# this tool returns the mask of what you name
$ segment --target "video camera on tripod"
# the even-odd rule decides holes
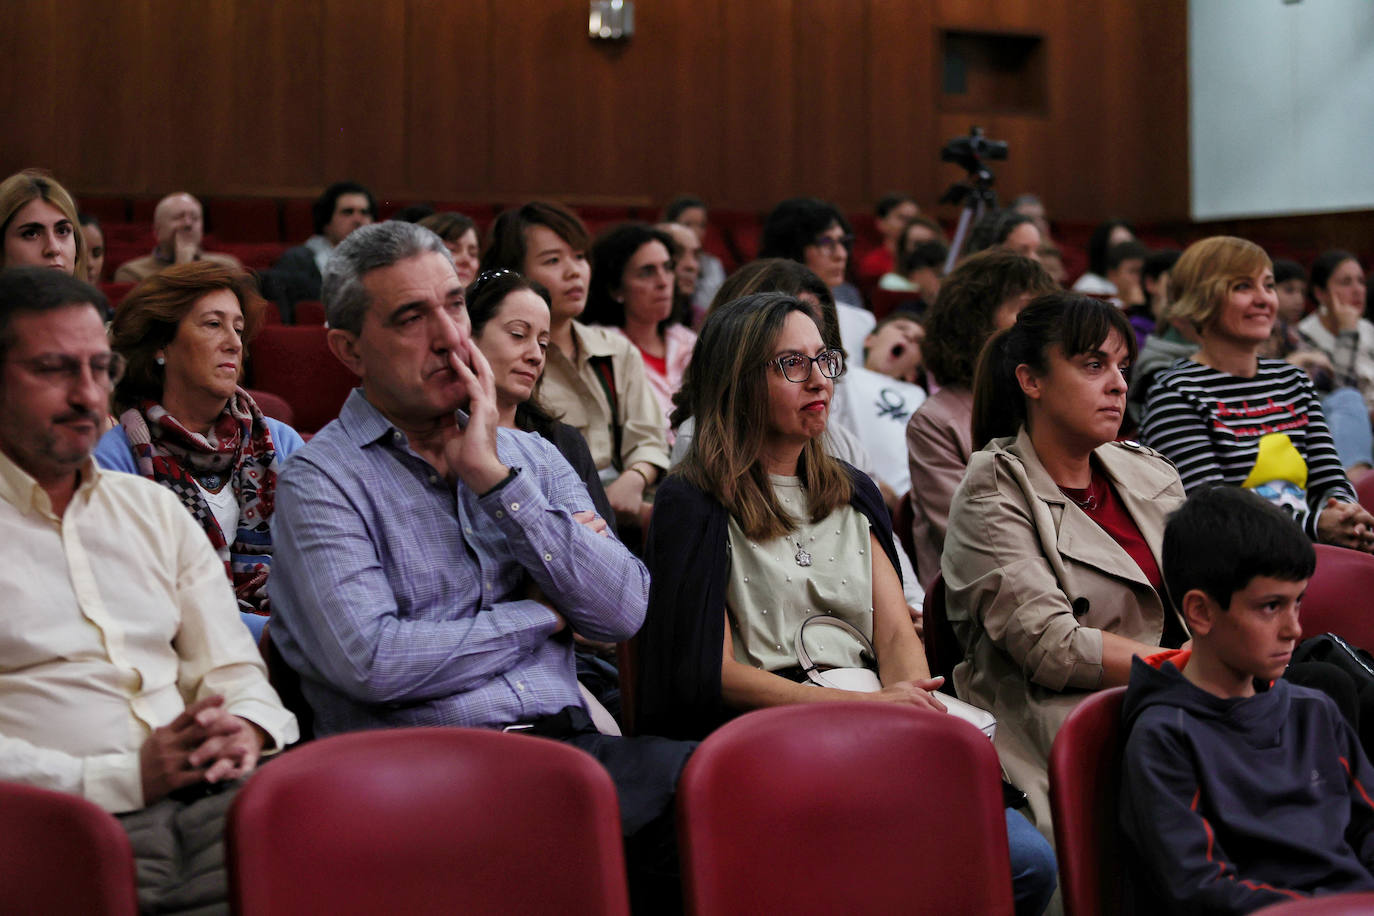
[[[939,199],[940,204],[961,204],[963,207],[945,266],[946,273],[952,270],[964,246],[970,227],[990,209],[997,207],[996,194],[992,189],[995,177],[984,161],[1006,161],[1009,148],[1007,142],[988,138],[981,127],[974,125],[968,136],[952,138],[941,148],[941,161],[957,164],[968,173],[967,179],[951,186]]]

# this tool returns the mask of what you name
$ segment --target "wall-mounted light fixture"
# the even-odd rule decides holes
[[[590,0],[589,37],[594,40],[614,41],[627,40],[634,35],[634,3],[630,0]]]

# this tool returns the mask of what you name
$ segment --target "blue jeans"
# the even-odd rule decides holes
[[[1371,431],[1368,409],[1359,391],[1352,387],[1337,388],[1322,398],[1323,411],[1342,465],[1347,468],[1356,463],[1374,464],[1374,435]]]
[[[1005,812],[1009,844],[1015,912],[1019,916],[1040,916],[1048,905],[1057,886],[1057,862],[1051,846],[1042,834],[1017,809],[1007,808]]]

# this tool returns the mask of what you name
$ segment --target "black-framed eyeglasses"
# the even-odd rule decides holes
[[[842,247],[847,250],[852,244],[855,237],[851,234],[846,234],[838,237],[823,235],[816,238],[812,244],[823,249],[828,253],[833,253],[838,247]]]
[[[71,386],[81,382],[83,371],[88,368],[97,385],[110,390],[123,378],[127,363],[123,356],[114,352],[93,356],[86,360],[63,354],[45,355],[15,362],[49,384]]]
[[[844,352],[838,349],[827,349],[813,358],[800,353],[790,353],[781,355],[769,361],[766,365],[777,367],[788,381],[799,384],[807,381],[811,376],[813,365],[819,367],[821,373],[825,378],[834,379],[843,374],[845,367]]]
[[[467,289],[466,298],[470,301],[475,299],[482,288],[489,283],[505,277],[521,277],[520,272],[510,269],[502,268],[480,272]]]

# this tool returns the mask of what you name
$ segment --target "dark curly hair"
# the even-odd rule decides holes
[[[925,316],[926,338],[922,348],[926,367],[942,386],[971,387],[977,358],[984,344],[994,331],[994,319],[997,309],[1007,300],[1027,293],[1037,296],[1057,291],[1057,285],[1039,262],[1000,248],[972,255],[959,264],[941,283],[937,299]]]

